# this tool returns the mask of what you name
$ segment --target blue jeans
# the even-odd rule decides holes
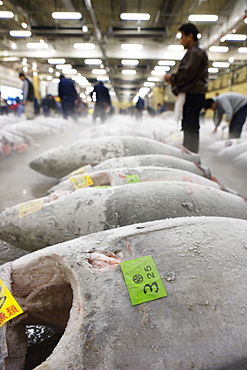
[[[247,113],[247,104],[246,104],[236,112],[232,119],[230,123],[229,130],[229,138],[239,138],[241,135],[242,129],[246,119]]]

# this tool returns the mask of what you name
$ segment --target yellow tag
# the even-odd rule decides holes
[[[4,325],[6,322],[23,313],[22,309],[12,295],[7,287],[1,279],[0,280],[0,327]]]
[[[18,210],[18,214],[19,218],[21,218],[29,215],[37,211],[42,209],[42,205],[43,201],[42,199],[35,199],[37,200],[33,200],[23,203],[20,204]]]
[[[89,175],[82,175],[84,176],[70,177],[70,179],[73,184],[75,189],[81,189],[79,188],[90,187],[88,186],[93,185],[93,182]]]
[[[75,176],[73,175],[75,175],[84,173],[85,169],[84,165],[83,167],[80,168],[72,172],[71,175]]]

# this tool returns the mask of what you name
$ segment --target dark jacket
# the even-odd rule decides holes
[[[91,98],[95,92],[96,95],[96,104],[102,105],[111,106],[111,99],[110,97],[108,88],[107,88],[102,84],[104,83],[100,83],[94,86],[94,89],[91,93]]]
[[[171,80],[172,90],[174,95],[178,95],[180,92],[200,94],[204,94],[207,92],[208,80],[208,59],[207,55],[205,51],[199,47],[198,42],[195,42],[189,49],[181,61],[177,73],[171,75]]]
[[[73,81],[64,77],[63,76],[60,80],[58,87],[58,91],[60,99],[62,100],[65,98],[73,98],[74,100],[77,99],[77,94]]]

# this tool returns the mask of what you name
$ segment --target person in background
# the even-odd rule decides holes
[[[157,106],[157,113],[160,114],[161,114],[166,111],[165,105],[160,103],[158,103]]]
[[[138,102],[137,100],[135,108],[136,114],[136,118],[137,120],[141,120],[142,119],[142,115],[143,111],[145,108],[145,106],[144,99],[142,99],[139,95]]]
[[[42,99],[41,103],[43,111],[43,113],[45,117],[49,117],[50,115],[50,108],[51,110],[49,95],[46,96],[46,97]]]
[[[204,105],[204,110],[210,109],[214,111],[214,115],[213,118],[215,126],[213,133],[215,133],[221,122],[224,114],[225,114],[225,119],[229,126],[229,138],[240,138],[243,126],[246,120],[247,112],[247,97],[243,94],[232,92],[228,92],[216,96],[212,99],[206,99]]]
[[[0,114],[3,115],[8,115],[9,109],[8,111],[8,106],[6,101],[2,96],[0,91]]]
[[[75,101],[77,98],[77,92],[75,88],[74,83],[71,79],[68,79],[63,75],[60,76],[60,81],[58,85],[58,94],[61,100],[63,118],[66,119],[70,116],[74,118],[74,120],[77,120],[77,117],[75,113]]]
[[[100,82],[94,86],[94,90],[92,91],[90,95],[93,101],[95,101],[95,106],[93,114],[93,122],[95,122],[97,117],[99,117],[100,118],[102,123],[106,120],[106,112],[111,110],[110,109],[111,105],[111,100],[108,88],[105,87],[102,81],[98,81]]]
[[[25,113],[27,121],[28,120],[34,119],[34,90],[32,82],[27,78],[26,77],[24,73],[21,73],[20,72],[19,77],[23,82],[23,101],[22,103],[25,108]]]
[[[181,61],[177,72],[173,74],[164,76],[164,81],[172,85],[172,91],[178,98],[176,103],[180,104],[178,111],[182,114],[177,114],[182,120],[182,129],[184,134],[182,146],[193,152],[198,153],[199,149],[199,131],[200,127],[199,122],[199,115],[204,103],[208,82],[208,58],[206,52],[198,46],[198,34],[199,32],[195,25],[191,23],[185,23],[179,29],[181,36],[180,42],[187,51],[187,52]]]

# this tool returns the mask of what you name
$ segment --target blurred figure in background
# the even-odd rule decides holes
[[[26,77],[24,73],[21,73],[20,72],[19,77],[23,82],[23,101],[22,103],[25,108],[25,113],[27,121],[28,120],[34,119],[34,90],[32,82],[28,79]]]
[[[160,103],[158,103],[157,106],[157,113],[160,114],[166,111],[165,105]]]
[[[200,127],[199,122],[199,115],[204,103],[208,82],[208,58],[206,53],[203,49],[199,47],[198,38],[199,31],[193,23],[187,23],[182,25],[179,29],[181,36],[180,42],[187,51],[180,63],[178,70],[175,74],[167,75],[164,76],[164,81],[172,85],[172,92],[178,97],[175,106],[175,113],[177,116],[177,121],[182,120],[183,140],[183,147],[193,152],[198,153],[199,149],[199,131]]]
[[[66,119],[70,116],[74,118],[74,120],[77,120],[77,117],[75,113],[75,102],[77,98],[77,92],[75,88],[74,83],[71,79],[68,79],[63,75],[60,76],[60,81],[58,85],[58,94],[61,100],[63,118]]]
[[[142,115],[143,111],[145,108],[145,106],[144,99],[143,99],[139,96],[138,100],[135,107],[136,114],[136,118],[137,120],[141,120],[142,119]]]
[[[107,111],[109,114],[111,105],[111,100],[108,88],[105,87],[102,81],[98,81],[100,82],[94,86],[94,90],[92,91],[90,95],[93,101],[95,101],[95,106],[93,114],[93,122],[95,122],[97,117],[99,117],[100,118],[102,123],[106,120],[107,115]]]
[[[229,126],[229,138],[239,138],[241,135],[242,129],[246,119],[247,113],[247,97],[243,94],[232,92],[228,92],[216,96],[212,99],[206,99],[204,105],[204,110],[210,109],[214,111],[214,115],[213,119],[215,124],[215,128],[213,133],[215,133],[221,122],[224,114],[226,115],[225,119]]]

